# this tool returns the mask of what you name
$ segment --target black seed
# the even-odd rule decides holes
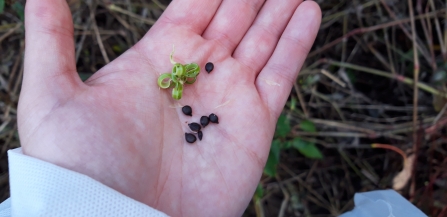
[[[206,127],[209,123],[209,118],[207,116],[203,116],[200,118],[200,122],[203,127]]]
[[[185,133],[185,138],[188,143],[194,143],[196,140],[196,138],[194,134],[189,133]]]
[[[213,113],[209,115],[209,118],[212,123],[218,123],[216,124],[220,123],[218,121],[218,117]]]
[[[194,132],[197,132],[201,130],[201,126],[197,123],[190,123],[192,124],[188,124],[189,128]]]
[[[203,135],[202,131],[199,131],[198,133],[198,137],[200,141],[202,140],[203,136]]]
[[[192,116],[192,108],[189,106],[184,106],[183,108],[182,106],[182,111],[185,115]]]
[[[205,69],[209,74],[214,68],[214,67],[213,63],[209,62],[207,64],[206,62]]]

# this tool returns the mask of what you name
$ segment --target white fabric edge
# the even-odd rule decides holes
[[[1,204],[6,206],[10,203],[10,213],[13,215],[5,215],[3,216],[24,217],[44,216],[53,217],[65,216],[70,217],[86,216],[90,217],[103,216],[129,216],[166,217],[167,215],[135,200],[134,200],[87,176],[55,165],[23,154],[21,148],[8,151],[9,170],[10,176],[11,198]],[[8,214],[6,208],[4,214]],[[0,214],[4,213],[0,209]]]

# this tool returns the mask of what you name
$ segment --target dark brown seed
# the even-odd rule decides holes
[[[201,130],[201,126],[197,123],[190,123],[192,124],[188,124],[188,125],[191,130],[191,131],[196,132],[197,132]]]
[[[202,140],[203,136],[203,135],[202,131],[199,131],[198,133],[198,137],[200,141]]]
[[[189,106],[184,106],[183,108],[182,106],[182,111],[185,115],[192,116],[192,108]]]
[[[204,127],[206,127],[209,123],[209,118],[206,116],[202,116],[200,119],[200,124]]]
[[[185,133],[185,138],[188,143],[194,143],[196,140],[196,136],[193,134],[189,133]]]
[[[205,69],[209,74],[214,68],[214,67],[213,63],[209,62],[207,64],[206,62]]]
[[[216,124],[220,123],[218,121],[218,117],[213,113],[209,115],[209,118],[210,122],[214,123],[218,123]]]

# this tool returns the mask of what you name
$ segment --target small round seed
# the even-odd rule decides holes
[[[203,135],[202,131],[199,131],[198,133],[198,137],[200,141],[202,140],[203,136]]]
[[[206,127],[209,123],[209,118],[206,116],[202,116],[200,119],[200,124],[204,127]]]
[[[189,143],[194,143],[196,140],[196,138],[194,134],[189,133],[185,133],[185,140]]]
[[[218,123],[216,124],[220,123],[218,121],[218,116],[213,113],[209,115],[209,118],[210,122],[214,123]]]
[[[187,106],[182,107],[182,111],[185,115],[192,116],[192,108],[190,106],[186,105]]]
[[[205,69],[209,74],[214,68],[214,64],[210,62],[208,62],[207,64],[206,62]]]
[[[192,124],[188,124],[188,125],[191,130],[191,131],[196,132],[197,132],[201,130],[201,126],[197,123],[190,123]]]

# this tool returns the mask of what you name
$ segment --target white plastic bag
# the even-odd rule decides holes
[[[338,217],[428,217],[425,214],[394,190],[379,190],[375,191],[360,193],[356,193],[354,197],[355,208],[351,211],[343,214]]]

